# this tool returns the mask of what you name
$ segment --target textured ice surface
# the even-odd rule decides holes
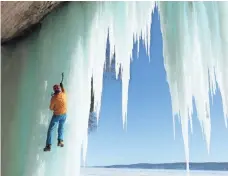
[[[12,118],[12,120],[4,119],[6,135],[4,138],[4,150],[8,154],[4,155],[4,159],[9,159],[8,163],[4,165],[4,175],[32,175],[36,176],[47,175],[62,175],[66,176],[73,175],[79,175],[80,166],[85,160],[88,140],[87,135],[90,101],[90,90],[91,76],[93,76],[93,84],[95,99],[95,109],[99,117],[103,84],[103,71],[105,59],[106,42],[109,30],[111,49],[110,54],[116,53],[116,69],[122,68],[123,88],[122,104],[123,114],[123,125],[125,125],[127,112],[128,90],[128,86],[130,75],[130,58],[132,53],[133,43],[133,37],[138,39],[141,33],[143,38],[147,40],[146,45],[149,49],[150,28],[151,20],[151,14],[154,7],[154,2],[147,2],[143,3],[135,2],[72,2],[57,10],[50,14],[42,23],[42,28],[31,36],[16,46],[11,48],[7,56],[4,57],[4,65],[5,85],[4,90],[5,94],[13,87],[18,87],[9,96],[11,101],[6,105],[4,113],[7,118]],[[43,152],[48,124],[52,115],[48,108],[51,96],[52,85],[61,82],[61,72],[65,72],[65,78],[64,82],[68,95],[68,115],[66,124],[65,139],[65,146],[62,150],[56,147],[56,140],[53,140],[52,152],[48,153]],[[13,64],[10,58],[17,59],[18,65]],[[18,149],[14,149],[17,143],[22,143]],[[11,100],[16,105],[9,110],[8,108],[12,105]],[[83,150],[82,163],[80,162],[81,156],[81,150]],[[57,139],[55,134],[52,139]],[[4,100],[8,101],[4,95]]]

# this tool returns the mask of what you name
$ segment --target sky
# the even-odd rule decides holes
[[[171,99],[168,84],[166,81],[166,73],[164,68],[162,52],[162,38],[158,13],[155,11],[152,21],[151,35],[151,54],[150,63],[146,53],[145,48],[140,44],[139,58],[132,58],[134,59],[131,65],[131,78],[129,86],[128,103],[127,130],[123,130],[122,117],[122,104],[121,81],[113,79],[107,76],[104,80],[103,85],[103,89],[102,102],[98,129],[89,135],[86,165],[91,166],[111,165],[116,164],[151,163],[185,162],[185,154],[183,140],[181,130],[181,125],[176,118],[176,137],[174,141],[173,128]],[[208,155],[206,145],[196,113],[193,114],[193,134],[189,134],[190,148],[190,161],[195,162],[228,162],[228,130],[225,126],[221,102],[220,92],[218,91],[214,98],[211,108],[211,117],[212,127],[210,151]],[[135,56],[135,49],[132,54]]]

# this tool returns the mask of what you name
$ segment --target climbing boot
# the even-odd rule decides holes
[[[46,151],[51,151],[51,145],[45,145],[47,146],[43,149],[46,153]]]
[[[58,142],[57,146],[61,147],[65,147],[64,146],[63,140],[58,140]]]

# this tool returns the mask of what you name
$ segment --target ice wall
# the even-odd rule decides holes
[[[101,101],[103,74],[107,36],[109,30],[111,55],[113,54],[115,44],[116,60],[116,68],[119,70],[121,64],[123,83],[123,124],[125,124],[127,111],[127,101],[128,83],[130,75],[130,60],[133,44],[133,37],[139,38],[141,30],[144,40],[150,35],[151,14],[154,7],[154,2],[141,3],[137,2],[73,2],[54,12],[43,21],[41,29],[25,40],[12,46],[7,46],[4,48],[3,65],[3,89],[4,113],[3,123],[5,134],[3,140],[3,160],[5,160],[3,174],[11,176],[18,175],[32,175],[36,176],[47,175],[79,175],[80,167],[81,149],[83,149],[83,161],[85,160],[87,143],[87,133],[90,99],[90,86],[91,76],[93,76],[95,103],[95,108],[99,116]],[[66,125],[65,142],[65,147],[62,149],[57,148],[55,139],[53,142],[53,148],[51,153],[44,153],[43,148],[45,144],[47,128],[51,117],[51,113],[48,109],[48,107],[51,96],[52,85],[59,82],[61,72],[65,73],[66,78],[64,82],[68,93],[68,117]],[[149,40],[146,44],[149,49]],[[9,97],[10,101],[6,101]]]
[[[7,46],[3,47],[2,60],[2,101],[4,102],[2,110],[2,129],[4,132],[2,139],[2,159],[3,163],[2,175],[11,176],[19,175],[23,176],[62,175],[77,175],[80,166],[81,134],[86,130],[85,121],[89,114],[90,88],[88,59],[87,55],[82,56],[86,52],[87,37],[90,25],[92,21],[95,10],[91,3],[86,4],[80,3],[71,3],[49,15],[47,19],[43,21],[42,28],[38,31],[34,32],[32,36],[21,42],[11,46]],[[51,153],[44,153],[43,150],[45,143],[48,124],[52,115],[48,108],[51,96],[52,85],[61,82],[61,72],[65,73],[65,84],[69,99],[69,108],[68,121],[66,125],[67,130],[66,137],[66,148],[62,149],[57,148],[56,135],[53,139],[53,149]],[[73,174],[66,174],[69,170]]]
[[[130,65],[133,43],[133,37],[136,41],[142,35],[149,56],[150,38],[151,14],[155,6],[155,2],[72,2],[48,16],[43,22],[41,30],[36,32],[23,42],[4,48],[2,73],[3,89],[2,100],[5,102],[3,106],[3,117],[2,121],[4,130],[2,159],[9,162],[3,162],[3,175],[32,175],[36,176],[47,175],[79,175],[81,149],[83,149],[83,161],[85,160],[87,144],[87,124],[89,115],[90,95],[90,86],[91,76],[93,76],[95,101],[95,108],[99,116],[101,102],[103,75],[107,34],[109,28],[110,44],[110,54],[116,53],[116,70],[122,69],[122,97],[123,127],[126,125],[128,93],[128,87],[130,75]],[[173,117],[177,114],[181,120],[186,154],[186,161],[189,162],[188,141],[188,121],[191,117],[192,111],[192,98],[195,98],[198,116],[209,148],[210,136],[210,122],[209,91],[214,95],[216,88],[216,80],[221,91],[223,102],[224,116],[227,117],[228,97],[228,79],[226,78],[228,65],[227,58],[227,19],[227,3],[217,2],[183,2],[179,3],[167,2],[159,2],[158,6],[160,13],[163,38],[165,66],[172,99]],[[55,147],[56,141],[53,141],[53,151],[45,154],[42,150],[45,144],[47,126],[52,113],[48,109],[52,85],[60,81],[61,72],[65,72],[66,77],[65,83],[68,94],[68,117],[66,125],[65,144],[64,150]]]

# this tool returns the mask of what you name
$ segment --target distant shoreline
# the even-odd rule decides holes
[[[98,166],[89,166],[89,168],[121,168],[140,169],[161,169],[180,170],[186,170],[186,163],[182,162],[178,162],[174,163],[162,163],[158,164],[142,163],[133,164],[119,165]],[[228,162],[205,162],[203,163],[189,162],[190,170],[196,170],[213,171],[228,171]]]

